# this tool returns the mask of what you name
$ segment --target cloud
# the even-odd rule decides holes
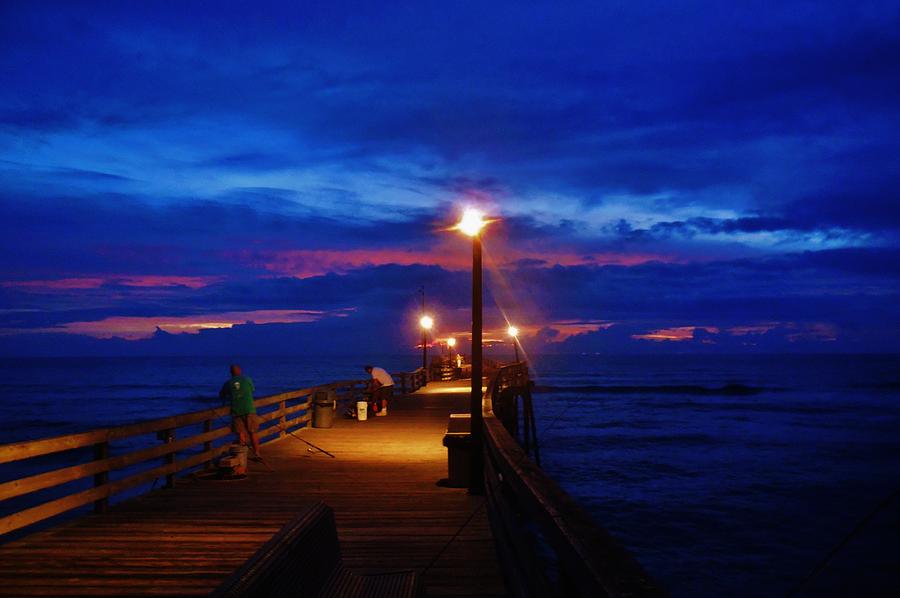
[[[45,329],[31,329],[31,333],[63,333],[90,336],[96,338],[119,338],[133,340],[150,338],[158,331],[173,334],[196,334],[203,330],[214,329],[227,329],[239,324],[251,323],[256,324],[314,322],[330,314],[315,310],[256,310],[241,312],[207,313],[195,316],[157,316],[145,317],[123,316],[112,316],[96,321],[76,321]],[[345,311],[338,311],[335,316],[347,315]]]
[[[0,281],[0,287],[4,287],[27,292],[42,293],[57,291],[66,291],[82,289],[97,289],[103,287],[124,287],[151,288],[184,287],[194,289],[201,288],[219,281],[222,277],[158,276],[119,276],[113,275],[102,277],[64,278],[44,280],[26,280]]]
[[[814,347],[832,335],[829,347],[886,347],[897,325],[898,235],[897,177],[900,13],[895,3],[809,3],[692,5],[657,3],[453,7],[439,13],[418,6],[274,5],[248,20],[244,8],[183,2],[176,11],[153,5],[69,6],[4,5],[0,27],[0,312],[0,326],[20,334],[86,322],[148,322],[168,317],[196,323],[213,314],[359,307],[381,322],[364,330],[406,344],[391,328],[414,306],[414,289],[424,283],[450,330],[466,330],[468,244],[441,231],[461,203],[478,202],[502,217],[484,240],[493,323],[500,327],[505,313],[546,348],[635,347],[730,347],[764,336],[770,348]],[[296,340],[311,334],[351,334],[343,318],[239,326],[175,339],[152,339],[142,346],[184,351],[235,337],[262,348],[261,330]],[[668,345],[641,338],[655,334],[685,339]],[[85,351],[114,346],[87,342]],[[36,349],[47,334],[28,341]]]
[[[531,350],[633,350],[642,342],[675,341],[686,351],[696,344],[712,344],[728,350],[815,348],[817,342],[854,351],[896,347],[900,316],[895,253],[871,249],[802,253],[772,258],[704,263],[648,263],[630,266],[606,265],[549,266],[531,261],[490,271],[487,281],[485,325],[502,339],[507,320],[519,326],[524,345]],[[21,290],[5,286],[0,293],[4,304],[15,308],[0,314],[0,329],[20,335],[37,329],[108,335],[133,327],[141,337],[168,323],[202,328],[207,322],[291,322],[284,318],[254,319],[253,314],[346,314],[341,319],[314,317],[318,334],[328,334],[329,325],[348,331],[345,319],[374,318],[382,330],[399,327],[415,338],[419,285],[424,285],[437,323],[436,336],[465,335],[469,325],[469,272],[436,266],[391,264],[356,267],[340,274],[236,280],[229,279],[195,288],[180,285],[161,287],[110,287]],[[408,345],[411,339],[393,334],[398,352]]]

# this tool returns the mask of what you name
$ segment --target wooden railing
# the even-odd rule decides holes
[[[559,596],[610,597],[665,596],[635,560],[611,535],[596,524],[591,517],[530,458],[494,411],[494,401],[500,403],[516,392],[524,393],[530,384],[526,364],[519,363],[500,368],[491,379],[484,403],[484,478],[489,517],[509,591],[517,597]],[[547,553],[556,557],[547,559]]]
[[[403,394],[414,392],[427,384],[427,369],[420,367],[412,372],[392,373],[391,376],[395,382],[395,388]]]
[[[230,407],[215,408],[131,424],[36,440],[0,445],[0,464],[24,461],[70,451],[83,453],[77,457],[90,457],[86,461],[53,470],[18,477],[0,484],[0,502],[47,490],[54,496],[44,500],[39,499],[0,517],[0,535],[8,533],[91,503],[97,513],[106,510],[111,495],[164,478],[166,487],[174,486],[176,474],[195,467],[208,466],[227,449],[216,441],[230,435]],[[361,394],[366,380],[336,382],[260,398],[255,401],[260,420],[260,442],[273,442],[310,422],[312,397],[316,391],[335,391],[339,399],[351,399]],[[93,476],[91,487],[63,494],[51,490],[65,484],[82,481]],[[135,472],[137,466],[149,464],[157,466]],[[124,476],[114,480],[109,479],[112,472],[118,472]],[[193,434],[183,438],[177,436],[180,431]],[[157,439],[139,438],[155,434]]]

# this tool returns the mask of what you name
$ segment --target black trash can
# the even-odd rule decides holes
[[[471,426],[469,414],[451,414],[446,433],[443,440],[443,444],[448,450],[448,487],[466,487],[470,486],[471,468],[471,463],[473,448],[470,430]]]
[[[334,391],[315,391],[313,399],[313,428],[329,428],[333,426],[333,422],[336,399]]]

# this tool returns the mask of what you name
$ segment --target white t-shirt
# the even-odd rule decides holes
[[[388,372],[382,368],[378,367],[373,367],[371,374],[373,380],[378,380],[382,386],[393,386],[394,382],[392,378]]]

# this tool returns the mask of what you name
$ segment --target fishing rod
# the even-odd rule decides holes
[[[314,449],[327,455],[332,458],[337,458],[333,454],[322,448],[298,436],[291,431],[286,431],[294,438],[303,442]],[[261,456],[259,456],[260,461],[271,471],[275,471],[268,464],[267,462],[263,461]],[[215,418],[224,423],[226,423],[222,416],[218,416]],[[223,403],[222,406],[227,406],[227,404]]]
[[[287,433],[296,439],[321,452],[327,455],[332,458],[337,458],[333,454],[302,438],[298,436],[291,431]]]
[[[275,471],[263,457],[258,454],[256,454],[248,458],[251,461],[258,462],[262,464],[268,471],[274,473]],[[246,448],[250,449],[252,448],[248,443]]]

